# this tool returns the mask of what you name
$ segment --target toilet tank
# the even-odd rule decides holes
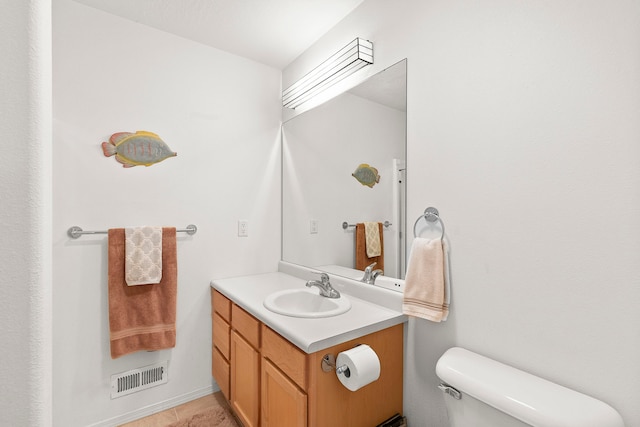
[[[440,387],[447,393],[445,399],[451,427],[481,426],[500,427],[530,426],[541,427],[625,427],[622,419],[618,412],[604,402],[459,347],[455,347],[446,351],[437,362],[436,369],[437,376],[445,383]]]

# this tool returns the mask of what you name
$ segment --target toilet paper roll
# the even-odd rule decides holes
[[[366,344],[361,344],[349,350],[339,353],[336,360],[336,374],[340,382],[349,390],[355,391],[368,384],[378,379],[380,375],[380,362],[378,357],[374,350]],[[343,372],[339,373],[340,367],[346,367]]]

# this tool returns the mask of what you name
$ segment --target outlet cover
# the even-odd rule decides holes
[[[238,237],[248,237],[248,221],[246,220],[238,220]]]

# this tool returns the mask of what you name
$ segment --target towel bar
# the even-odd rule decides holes
[[[346,221],[342,223],[342,228],[346,230],[347,228],[352,227],[356,227],[356,224],[349,224]],[[385,228],[387,228],[393,224],[388,221],[385,221],[382,223]]]
[[[69,237],[75,239],[79,238],[82,234],[107,234],[109,231],[85,231],[81,228],[77,226],[73,226],[68,229],[67,233]],[[191,224],[187,225],[185,229],[177,229],[176,232],[184,232],[189,235],[193,235],[197,232],[197,228],[195,225]]]
[[[439,215],[439,211],[433,207],[428,207],[424,212],[424,214],[420,215],[417,219],[414,224],[413,230],[414,238],[418,237],[416,231],[416,227],[420,219],[424,218],[426,221],[431,222],[439,221],[442,229],[441,239],[443,239],[445,234],[445,228],[444,224]]]

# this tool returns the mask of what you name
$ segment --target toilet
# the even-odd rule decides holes
[[[439,387],[445,394],[445,399],[450,427],[515,427],[524,426],[547,427],[624,427],[623,420],[617,411],[604,402],[459,347],[455,347],[446,351],[437,362],[436,373],[442,382]]]

